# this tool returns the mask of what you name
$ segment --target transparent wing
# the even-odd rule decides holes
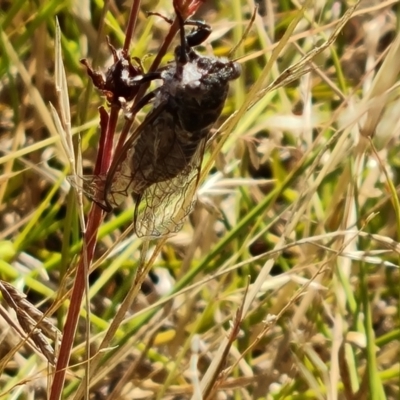
[[[198,184],[200,173],[201,165],[205,149],[206,139],[203,139],[199,144],[198,148],[191,161],[184,170],[172,179],[156,183],[148,187],[138,199],[135,211],[134,224],[135,222],[135,231],[138,237],[153,237],[158,238],[179,231],[183,224],[185,218],[193,209],[195,202],[195,194]]]
[[[198,148],[191,161],[184,170],[172,179],[156,183],[145,189],[142,195],[137,197],[134,215],[134,219],[135,231],[138,237],[151,237],[158,238],[180,230],[185,219],[193,209],[195,202],[195,195],[198,184],[203,156],[206,143],[206,139],[203,139],[199,144]],[[66,178],[75,188],[79,187],[88,198],[95,202],[102,208],[108,212],[110,211],[109,206],[104,200],[104,188],[106,181],[106,175],[86,175],[82,177],[78,176],[70,176]]]
[[[88,175],[80,176],[76,175],[72,175],[66,177],[69,183],[77,190],[81,190],[84,195],[97,204],[103,209],[107,212],[111,211],[110,206],[105,202],[104,197],[104,189],[106,181],[106,175]]]
[[[153,110],[137,128],[133,132],[124,144],[121,150],[114,157],[108,173],[99,175],[69,176],[66,178],[72,186],[78,190],[82,190],[83,194],[108,213],[114,208],[119,206],[129,194],[132,181],[131,175],[130,162],[131,155],[129,153],[135,147],[135,143],[139,137],[154,121],[165,109],[165,103],[161,103],[157,108]],[[150,98],[154,97],[154,91],[145,96],[141,101],[146,104]]]

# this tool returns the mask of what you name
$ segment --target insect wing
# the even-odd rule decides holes
[[[114,157],[113,161],[107,174],[95,175],[72,175],[67,177],[68,182],[77,190],[81,190],[84,195],[108,213],[114,208],[119,206],[130,193],[131,170],[129,167],[129,161],[130,151],[135,148],[135,143],[144,130],[161,114],[166,105],[162,103],[145,119],[145,121],[136,128],[124,144],[121,150]]]
[[[111,207],[107,204],[104,199],[104,189],[106,181],[106,175],[88,175],[80,176],[76,175],[67,176],[67,180],[77,191],[81,190],[84,195],[94,202],[105,211],[109,212]]]
[[[167,235],[179,231],[183,224],[185,218],[193,209],[195,202],[195,195],[199,181],[201,166],[206,143],[206,139],[202,139],[199,144],[196,152],[193,156],[190,162],[184,170],[172,179],[156,183],[147,188],[141,197],[140,203],[136,205],[135,216],[135,231],[138,237],[158,237]]]

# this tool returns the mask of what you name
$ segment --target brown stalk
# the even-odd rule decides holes
[[[104,215],[104,211],[96,204],[92,202],[92,206],[88,216],[88,222],[84,235],[82,251],[80,256],[72,291],[70,304],[64,328],[64,333],[57,362],[49,399],[54,400],[60,400],[65,381],[65,376],[69,361],[78,322],[81,305],[86,285],[89,267],[92,261],[97,241],[97,233]],[[112,156],[112,146],[120,108],[115,106],[111,108],[110,115],[106,118],[106,113],[104,109],[100,109],[100,120],[101,130],[99,150],[95,168],[95,173],[106,173],[111,164]],[[126,36],[125,46],[130,43],[131,36],[136,22],[137,14],[140,4],[140,0],[134,0],[128,26],[131,35]]]

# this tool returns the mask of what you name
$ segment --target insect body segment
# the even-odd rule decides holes
[[[158,236],[177,231],[180,227],[184,218],[192,210],[194,193],[197,186],[201,163],[207,139],[211,129],[221,114],[228,92],[230,81],[240,77],[240,66],[235,62],[222,58],[199,55],[192,47],[199,44],[208,37],[210,30],[209,26],[201,22],[189,20],[185,22],[179,15],[181,44],[175,48],[174,60],[163,69],[149,77],[145,75],[134,77],[137,82],[158,78],[163,79],[163,84],[151,94],[154,99],[153,107],[145,119],[123,146],[122,151],[116,155],[106,177],[87,177],[84,181],[84,189],[90,179],[98,181],[96,193],[88,195],[106,210],[120,205],[126,196],[132,194],[136,203],[134,220],[136,233],[140,236]],[[197,28],[186,37],[183,25],[193,25]]]

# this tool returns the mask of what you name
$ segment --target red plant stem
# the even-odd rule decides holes
[[[107,135],[108,129],[107,129],[109,122],[109,114],[102,105],[99,109],[101,133],[99,141],[99,150],[98,150],[96,162],[94,170],[94,175],[97,175],[101,173],[102,166],[103,164],[103,160],[105,157],[106,150],[105,149],[109,142],[107,139]],[[107,127],[104,130],[103,127]]]
[[[85,234],[80,258],[72,291],[71,298],[65,325],[53,382],[49,399],[52,400],[60,400],[65,381],[65,376],[69,362],[79,317],[83,295],[86,285],[86,281],[88,274],[88,268],[92,261],[97,240],[97,234],[103,215],[103,210],[93,202],[88,217],[88,222]],[[101,173],[106,173],[109,167],[111,160],[113,132],[114,134],[117,125],[119,108],[112,106],[104,133],[103,126],[101,136],[104,137],[104,145],[102,150],[98,155],[98,159],[96,163],[96,169],[99,168]],[[100,111],[101,119],[102,123],[106,121],[104,114]]]
[[[116,128],[118,121],[118,117],[120,109],[120,106],[115,104],[111,106],[110,114],[107,120],[107,124],[102,125],[106,120],[106,116],[103,114],[107,112],[102,108],[99,109],[100,115],[100,123],[102,127],[106,125],[106,129],[101,129],[101,133],[99,149],[98,155],[94,171],[95,174],[106,174],[111,164],[112,159],[112,155],[114,136]]]
[[[85,238],[86,243],[86,237],[90,237],[89,233],[92,233],[91,238],[83,248],[84,253],[80,257],[73,288],[66,321],[64,328],[64,335],[60,347],[59,356],[57,362],[54,378],[49,399],[52,400],[57,400],[61,399],[61,394],[64,386],[65,376],[69,361],[77,326],[87,276],[87,270],[86,266],[89,264],[93,257],[96,241],[97,232],[103,212],[94,202],[88,217],[88,225]]]
[[[123,48],[128,54],[132,36],[135,29],[137,18],[139,12],[140,4],[140,0],[137,0],[133,2],[133,3],[130,14],[126,31],[124,44]]]
[[[159,50],[148,71],[149,72],[153,72],[157,70],[170,45],[178,30],[178,22],[176,18],[173,23]],[[150,82],[141,85],[137,96],[135,100],[135,103],[141,99],[148,88],[150,84]]]
[[[125,142],[131,127],[133,123],[134,116],[131,117],[133,118],[127,119],[126,119],[123,127],[121,132],[119,136],[118,142],[116,146],[116,154],[119,154]]]

